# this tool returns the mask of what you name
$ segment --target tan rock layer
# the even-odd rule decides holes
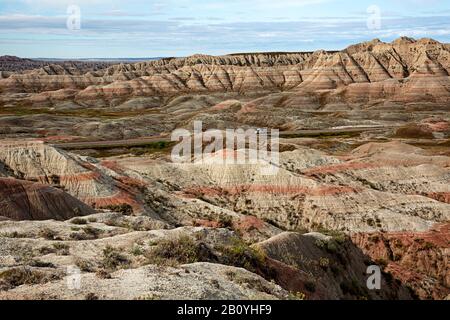
[[[229,55],[218,57],[199,55],[178,59],[169,59],[131,64],[123,64],[112,66],[106,69],[80,74],[69,73],[63,68],[44,68],[21,74],[13,74],[6,78],[0,80],[0,89],[4,92],[25,92],[32,93],[52,91],[51,95],[47,94],[41,99],[67,99],[86,100],[102,98],[111,99],[115,97],[167,95],[189,92],[242,92],[264,90],[289,90],[312,91],[341,89],[327,99],[332,101],[342,99],[362,101],[384,98],[403,101],[431,100],[448,101],[450,97],[450,53],[449,46],[430,39],[413,40],[401,38],[391,43],[386,43],[376,40],[352,46],[342,51],[336,52],[317,51],[313,53],[278,53]]]

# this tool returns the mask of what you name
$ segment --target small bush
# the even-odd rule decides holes
[[[102,232],[102,230],[88,226],[84,228],[83,229],[84,233],[89,236],[93,239],[98,239],[99,236]]]
[[[71,221],[72,224],[81,225],[85,225],[87,224],[87,220],[85,219],[80,218],[76,218],[72,220]]]
[[[85,240],[93,240],[98,239],[99,235],[101,234],[102,230],[88,226],[84,228],[83,227],[82,232],[75,232],[70,234],[70,238],[74,240],[82,241]]]
[[[94,293],[88,293],[87,295],[86,293],[85,300],[99,300],[99,297]]]
[[[122,204],[118,205],[110,205],[102,207],[99,209],[111,210],[109,211],[120,213],[127,216],[130,215],[131,215],[135,212],[134,211],[131,205],[127,204]]]
[[[211,259],[212,255],[208,248],[203,244],[195,242],[191,237],[185,236],[180,236],[179,238],[163,240],[158,242],[146,255],[150,263],[153,263],[159,265],[169,265],[186,264],[204,261],[208,261]]]
[[[363,298],[368,296],[367,290],[360,285],[357,280],[354,279],[350,281],[348,280],[343,281],[340,285],[341,290],[344,294],[348,294],[354,296],[358,298]]]
[[[115,270],[119,268],[129,266],[130,262],[126,256],[122,254],[119,250],[114,248],[110,246],[106,246],[103,251],[103,255],[102,266],[107,269],[110,270]]]
[[[59,255],[66,256],[70,254],[70,249],[69,245],[62,243],[55,243],[54,242],[53,247],[57,252]]]
[[[300,292],[290,292],[288,298],[290,300],[306,300],[306,295],[304,293]]]
[[[30,266],[40,268],[56,268],[56,267],[53,263],[49,262],[45,262],[40,260],[33,260],[32,262],[31,260]]]
[[[17,231],[12,231],[14,232],[7,233],[3,233],[0,235],[1,237],[10,238],[27,238],[27,235],[25,234],[20,233]]]
[[[264,253],[247,245],[245,242],[240,239],[235,239],[233,244],[229,246],[219,247],[218,249],[221,254],[220,258],[220,262],[224,264],[243,268],[255,273],[262,274],[267,272],[265,265],[266,257]]]
[[[75,263],[75,264],[81,271],[86,272],[93,272],[94,270],[94,266],[90,261],[79,258],[76,258]]]
[[[44,273],[26,268],[13,268],[0,273],[0,289],[7,290],[26,284],[30,285],[35,284],[43,283],[46,277]]]
[[[57,238],[57,233],[54,231],[48,228],[43,228],[45,229],[40,230],[39,235],[40,236],[43,238],[47,240],[56,240]]]
[[[142,255],[144,252],[140,246],[136,245],[131,249],[131,254],[135,255],[136,256]]]
[[[103,269],[100,269],[96,271],[96,275],[98,278],[105,279],[110,279],[112,278],[111,273]]]
[[[322,257],[319,260],[319,266],[323,269],[328,269],[328,268],[330,265],[330,260],[328,258]]]

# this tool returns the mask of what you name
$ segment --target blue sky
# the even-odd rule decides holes
[[[0,0],[0,55],[8,54],[24,57],[53,57],[57,58],[142,57],[183,56],[200,53],[217,55],[238,52],[273,51],[307,51],[321,49],[341,49],[353,43],[378,38],[384,41],[390,41],[400,36],[410,36],[416,38],[428,37],[450,43],[450,0],[364,0],[360,1],[338,0],[139,0]],[[68,5],[78,5],[81,12],[81,30],[69,30],[66,26]],[[380,11],[379,28],[369,28],[367,22],[376,20],[376,10],[368,12],[368,8],[375,5]]]

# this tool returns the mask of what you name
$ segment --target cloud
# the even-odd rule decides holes
[[[197,0],[195,6],[191,7],[192,0],[168,0],[163,3],[159,1],[145,1],[147,10],[138,10],[131,5],[117,6],[100,6],[87,13],[82,6],[82,29],[75,32],[66,29],[66,10],[56,10],[49,13],[45,11],[34,11],[42,14],[8,14],[0,15],[0,41],[4,53],[37,52],[34,56],[52,56],[54,52],[75,57],[75,53],[85,56],[155,56],[172,55],[177,56],[195,53],[220,54],[233,52],[268,51],[307,51],[319,49],[341,49],[352,43],[378,38],[388,41],[401,35],[417,37],[434,37],[442,41],[450,41],[450,17],[446,14],[427,16],[417,15],[405,16],[394,14],[382,15],[381,30],[368,30],[364,11],[359,12],[357,8],[346,13],[330,11],[326,14],[307,16],[307,11],[297,10],[304,15],[293,19],[289,12],[274,9],[281,5],[294,8],[322,3],[327,0],[280,0],[275,2],[267,0],[247,0],[244,7],[241,0],[230,0],[226,2],[217,0]],[[106,0],[55,1],[49,0],[20,0],[31,5],[54,5],[64,3],[101,3]],[[248,18],[246,11],[253,6],[273,14],[267,18],[256,14]],[[198,12],[198,7],[207,5],[215,9]],[[150,8],[158,8],[161,14],[154,14]],[[131,0],[126,3],[143,3],[143,0]],[[107,4],[122,3],[124,1],[113,0]],[[236,11],[241,11],[243,15],[236,17]],[[176,2],[178,6],[172,7],[170,2]]]

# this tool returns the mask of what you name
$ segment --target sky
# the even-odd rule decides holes
[[[351,44],[378,38],[384,41],[391,41],[401,36],[417,38],[429,37],[444,42],[450,42],[450,0],[444,0],[232,0],[46,0],[0,0],[0,55],[13,55],[32,58],[130,58],[153,57],[178,57],[201,53],[216,55],[241,52],[288,51],[340,50]]]

